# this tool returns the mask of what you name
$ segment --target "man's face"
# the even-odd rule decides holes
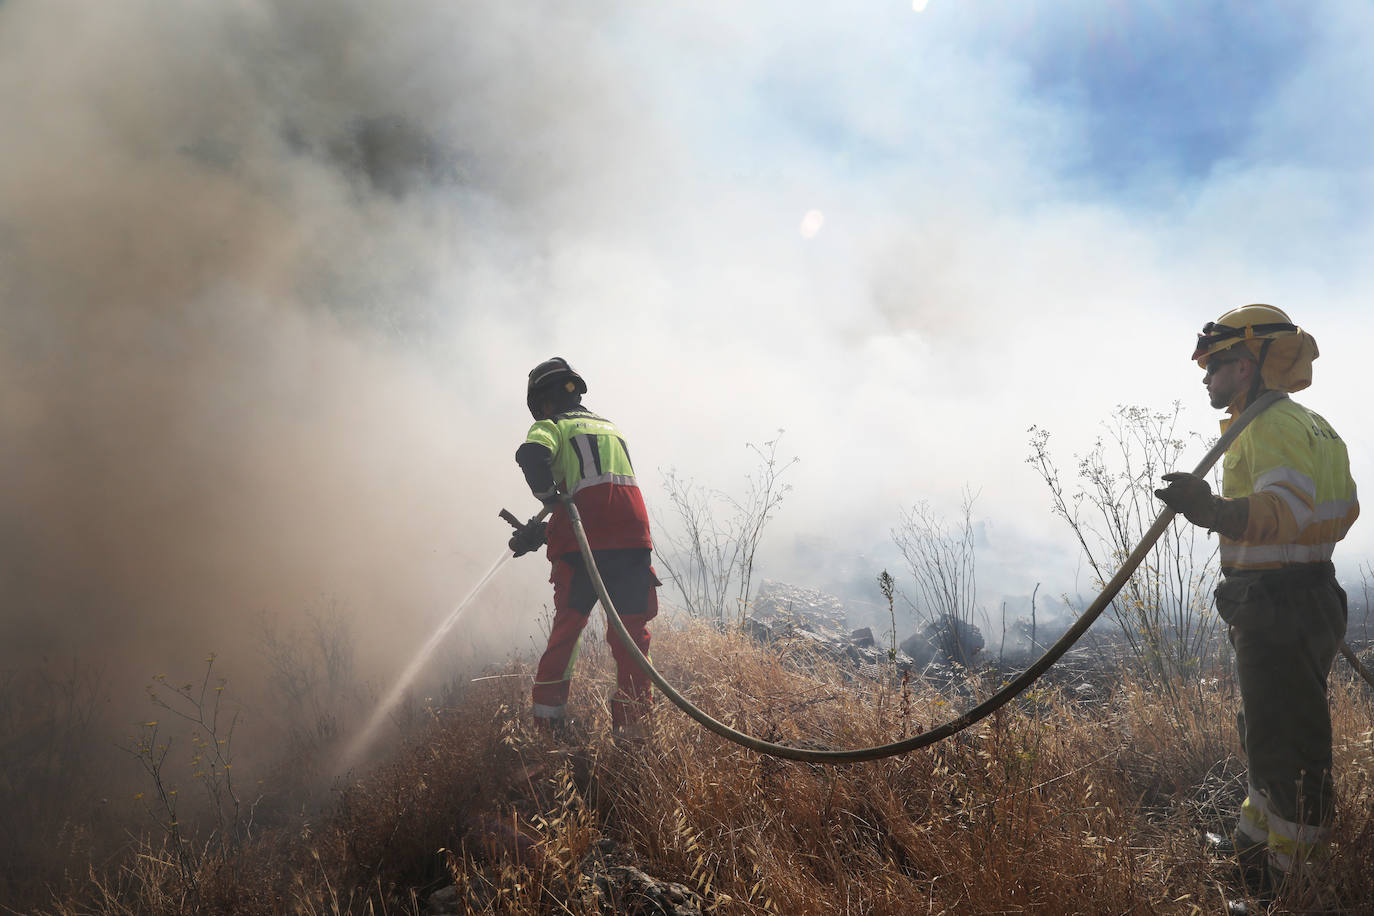
[[[1254,365],[1248,361],[1228,356],[1223,351],[1210,357],[1207,362],[1203,383],[1208,390],[1211,406],[1218,409],[1225,409],[1249,384],[1251,373],[1245,370],[1247,365]]]

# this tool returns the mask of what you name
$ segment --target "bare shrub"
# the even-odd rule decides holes
[[[139,733],[125,749],[143,769],[151,789],[147,809],[161,831],[186,897],[198,906],[202,896],[201,876],[207,865],[236,869],[240,852],[253,833],[255,803],[242,799],[234,771],[234,737],[240,714],[225,702],[226,681],[212,676],[216,656],[209,655],[201,682],[171,683],[165,675],[156,675],[147,689],[154,708],[188,726],[188,744],[185,763],[201,794],[199,813],[206,818],[208,834],[201,840],[185,821],[184,802],[180,796],[181,784],[167,761],[175,741],[159,718],[141,722]]]
[[[920,620],[932,622],[945,616],[972,626],[974,622],[977,597],[975,537],[972,522],[972,509],[977,496],[965,488],[961,504],[960,519],[956,527],[952,527],[924,501],[902,513],[901,524],[890,533],[906,561],[916,590],[915,600],[908,599]]]
[[[1099,589],[1112,577],[1163,508],[1153,493],[1163,473],[1183,467],[1188,437],[1179,430],[1181,407],[1176,402],[1169,413],[1138,407],[1120,407],[1107,425],[1107,432],[1086,455],[1077,457],[1077,486],[1069,493],[1048,447],[1050,433],[1032,425],[1028,463],[1037,471],[1050,492],[1052,513],[1068,524],[1093,574],[1093,585]],[[1210,598],[1219,572],[1212,562],[1216,549],[1204,531],[1180,519],[1163,533],[1151,554],[1112,602],[1111,610],[1136,664],[1169,692],[1177,694],[1180,684],[1188,687],[1195,702],[1200,673],[1214,665],[1225,648]]]
[[[745,494],[739,497],[705,487],[671,469],[665,473],[665,487],[676,516],[674,525],[656,519],[657,537],[656,555],[691,616],[739,623],[744,618],[751,601],[755,559],[765,528],[791,487],[781,479],[799,459],[778,457],[778,444],[784,431],[778,430],[778,436],[760,446],[750,443],[746,446],[758,456],[759,466],[747,479]]]

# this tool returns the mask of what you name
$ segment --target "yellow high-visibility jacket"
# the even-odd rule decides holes
[[[1286,397],[1269,407],[1242,431],[1223,458],[1222,495],[1227,498],[1249,498],[1248,525],[1239,540],[1220,536],[1220,564],[1226,572],[1272,569],[1290,565],[1330,561],[1337,542],[1343,539],[1360,513],[1355,483],[1351,476],[1345,443],[1321,416]],[[1232,420],[1222,420],[1223,431]]]
[[[555,499],[559,491],[573,495],[591,547],[595,550],[652,548],[648,512],[636,480],[625,440],[614,423],[579,406],[533,424],[515,456],[534,495],[543,500]],[[555,503],[547,530],[547,555],[551,560],[580,551],[567,511],[561,503]]]

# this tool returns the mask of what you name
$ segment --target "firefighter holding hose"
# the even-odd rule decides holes
[[[1331,562],[1334,548],[1358,517],[1359,507],[1344,441],[1323,417],[1283,396],[1245,428],[1224,455],[1221,494],[1214,495],[1206,479],[1187,473],[1164,474],[1167,486],[1155,495],[1193,524],[1218,532],[1223,579],[1214,593],[1218,613],[1229,626],[1242,705],[1237,724],[1248,765],[1248,790],[1232,838],[1210,837],[1215,847],[1237,857],[1252,891],[1273,890],[1292,875],[1326,857],[1333,811],[1332,733],[1327,694],[1328,675],[1346,630],[1347,602]],[[1204,380],[1213,408],[1228,410],[1231,420],[1264,391],[1296,392],[1310,385],[1312,361],[1319,355],[1316,341],[1279,309],[1257,303],[1234,309],[1204,327],[1192,357],[1205,371]]]
[[[560,494],[570,496],[575,503],[607,593],[639,649],[647,655],[651,638],[646,624],[657,614],[657,579],[651,564],[652,541],[647,510],[636,480],[625,439],[613,423],[583,407],[580,401],[588,386],[564,358],[555,357],[538,364],[528,376],[527,405],[535,421],[515,456],[533,495],[552,511],[547,523],[536,519],[519,528],[509,541],[515,557],[536,550],[546,542],[554,594],[554,619],[546,648],[538,664],[532,694],[534,722],[538,730],[559,735],[565,731],[567,700],[581,637],[597,598]],[[617,691],[612,701],[612,723],[618,735],[638,736],[651,699],[651,682],[608,628],[607,638],[617,667]]]

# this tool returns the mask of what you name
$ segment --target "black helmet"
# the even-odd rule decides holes
[[[558,401],[567,396],[579,396],[587,391],[587,385],[583,379],[563,357],[554,357],[540,363],[530,371],[528,378],[527,393],[527,405],[532,415],[536,415],[538,401],[547,396],[553,396]]]

